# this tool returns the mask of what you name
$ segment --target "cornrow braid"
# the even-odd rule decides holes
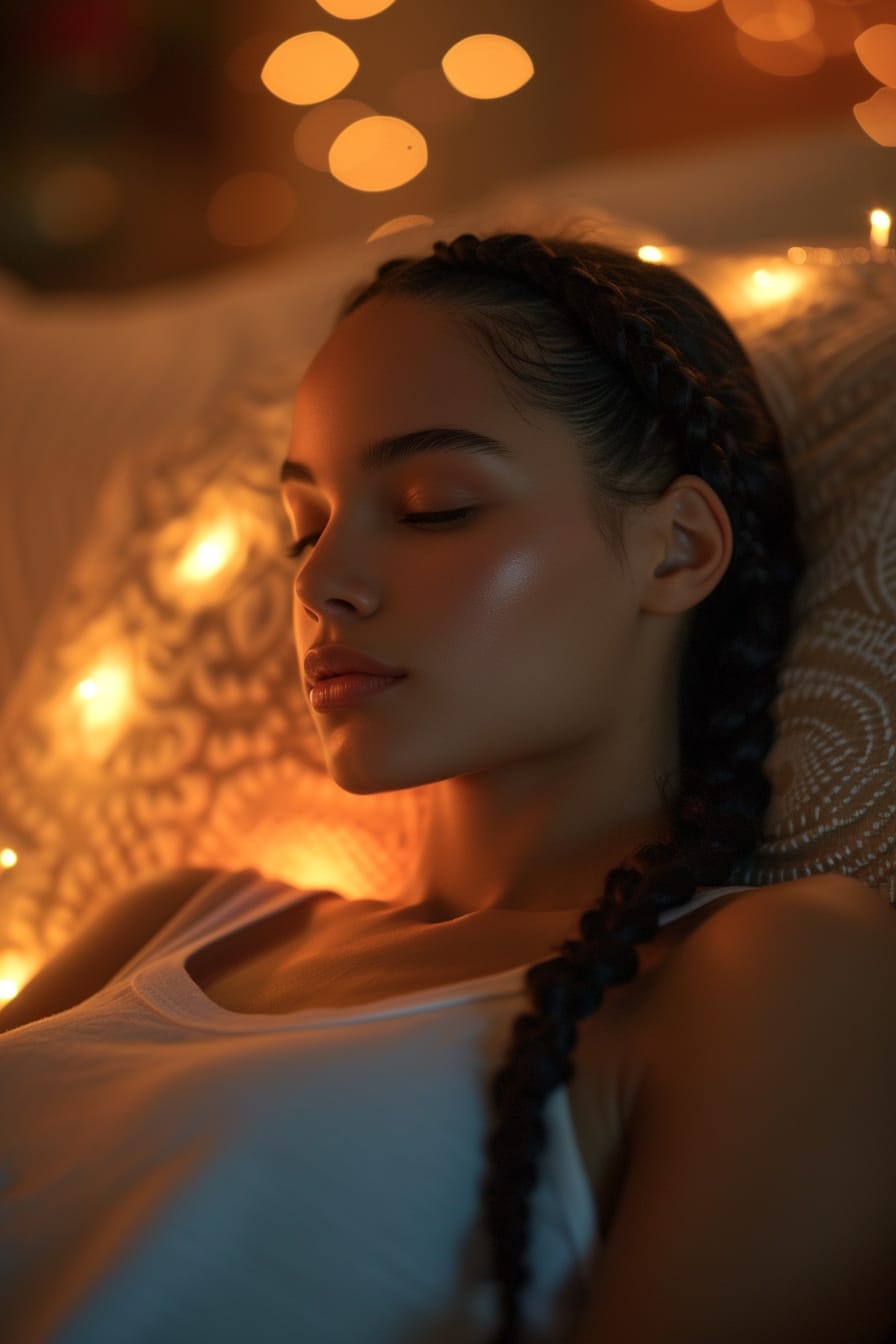
[[[607,873],[603,894],[578,920],[579,937],[566,940],[525,975],[532,1008],[514,1019],[508,1052],[490,1090],[496,1118],[486,1144],[490,1165],[481,1191],[500,1303],[500,1326],[491,1344],[515,1344],[522,1338],[521,1297],[529,1281],[530,1204],[547,1138],[543,1110],[551,1092],[572,1080],[579,1022],[599,1009],[605,989],[632,981],[640,965],[635,947],[656,935],[661,914],[690,902],[699,887],[748,881],[772,789],[761,768],[775,736],[772,712],[780,665],[791,634],[795,593],[805,565],[795,528],[795,503],[778,436],[747,355],[727,323],[706,297],[681,275],[596,242],[505,233],[486,238],[464,233],[450,243],[436,242],[431,257],[391,260],[379,268],[376,280],[349,300],[342,315],[377,294],[417,295],[456,306],[521,393],[539,405],[563,412],[591,443],[587,458],[606,502],[655,498],[679,474],[696,473],[714,489],[730,516],[733,538],[732,560],[721,582],[697,607],[682,657],[678,698],[681,770],[674,790],[661,780],[668,818],[668,839],[643,846]],[[596,383],[615,394],[594,403]],[[604,512],[613,540],[613,514]]]

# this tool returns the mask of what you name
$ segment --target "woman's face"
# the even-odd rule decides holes
[[[343,319],[314,359],[297,393],[289,458],[308,465],[316,483],[286,481],[282,490],[293,538],[313,537],[296,561],[293,620],[299,667],[311,645],[337,642],[408,672],[403,681],[352,706],[320,713],[309,706],[331,775],[347,791],[365,794],[406,788],[594,746],[598,752],[631,698],[627,675],[639,612],[633,579],[604,542],[590,514],[580,453],[564,420],[510,403],[487,356],[457,318],[433,303],[377,296]],[[501,452],[459,450],[419,453],[369,469],[361,459],[371,444],[430,429],[468,431],[497,442]],[[467,518],[420,525],[406,520],[408,515],[470,508]]]

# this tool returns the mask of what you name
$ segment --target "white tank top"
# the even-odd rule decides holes
[[[67,1012],[0,1034],[0,1334],[16,1344],[247,1344],[480,1344],[498,1324],[497,1291],[488,1276],[488,1241],[481,1223],[479,1187],[486,1168],[489,1082],[505,1056],[513,1018],[528,1007],[524,967],[363,1005],[267,1015],[234,1013],[212,1002],[187,973],[184,962],[201,947],[312,895],[248,869],[210,879],[109,986]],[[599,1235],[592,1196],[573,1127],[566,1088],[558,1088],[547,1103],[548,1141],[532,1203],[531,1282],[521,1302],[532,1340],[554,1344],[568,1337],[583,1309]],[[666,923],[745,886],[703,890],[687,905],[660,916]]]

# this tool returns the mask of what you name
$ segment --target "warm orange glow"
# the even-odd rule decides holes
[[[284,232],[295,215],[296,203],[294,190],[289,183],[274,174],[263,172],[250,172],[233,176],[220,186],[211,198],[207,210],[207,222],[212,237],[217,241],[232,247],[257,247],[269,243]]]
[[[891,223],[891,217],[886,210],[876,209],[871,212],[869,217],[871,226],[870,235],[870,241],[873,248],[885,249],[889,247]]]
[[[650,245],[644,245],[638,248],[637,254],[640,259],[652,264],[680,265],[685,257],[685,248],[664,244],[662,246]]]
[[[694,12],[711,7],[718,0],[650,0],[654,5],[669,10],[680,12]]]
[[[73,698],[79,702],[78,721],[83,739],[90,740],[91,750],[98,746],[101,733],[107,740],[118,735],[122,721],[127,717],[133,701],[132,684],[133,670],[124,654],[112,652],[106,655],[87,677],[82,679],[75,688]]]
[[[883,85],[896,86],[896,24],[877,24],[867,29],[856,38],[854,46],[860,61],[867,71]]]
[[[190,549],[181,558],[175,569],[177,580],[186,583],[202,582],[220,571],[237,549],[233,526],[228,523],[221,523],[216,531],[207,533]]]
[[[329,172],[329,151],[336,137],[348,126],[356,121],[376,114],[375,109],[359,101],[347,99],[334,99],[317,105],[304,114],[295,130],[293,140],[296,157],[303,163],[317,171]]]
[[[394,218],[381,225],[368,236],[366,241],[371,242],[375,240],[395,233],[413,228],[432,225],[434,221],[431,217],[419,214],[415,215],[412,214]]]
[[[361,191],[384,191],[393,189],[413,179],[426,167],[428,156],[426,140],[416,127],[400,118],[373,115],[354,122],[338,135],[330,149],[329,166],[333,176],[346,185]]]
[[[896,88],[883,87],[867,100],[854,105],[853,110],[854,116],[865,133],[878,144],[887,147],[896,147]]]
[[[807,260],[807,253],[805,248],[795,246],[788,249],[787,256],[792,263],[800,265],[805,264]]]
[[[298,105],[315,103],[336,96],[351,82],[359,67],[359,60],[348,44],[331,34],[321,31],[308,31],[286,40],[270,54],[261,72],[261,80],[268,90],[283,101]]]
[[[506,96],[516,91],[529,81],[534,74],[534,65],[530,56],[520,44],[502,35],[483,33],[462,39],[449,49],[442,58],[442,68],[447,79],[458,91],[469,97],[481,99],[493,99]]]
[[[734,34],[737,48],[746,61],[763,72],[782,77],[796,77],[812,73],[824,64],[826,53],[824,44],[816,32],[810,32],[793,41],[779,42],[762,41],[739,30]]]
[[[814,10],[809,0],[722,0],[725,12],[738,29],[746,35],[762,41],[770,42],[793,41],[809,33],[814,28]]]
[[[351,20],[362,19],[375,15],[390,7],[394,0],[317,0],[319,6],[334,17]]]
[[[18,860],[18,856],[15,850],[6,846],[0,852],[0,868],[5,869],[9,869],[17,865]]]
[[[777,269],[773,271],[766,268],[760,268],[752,272],[751,279],[752,302],[758,306],[766,307],[789,297],[799,286],[803,277],[800,273],[791,269]]]

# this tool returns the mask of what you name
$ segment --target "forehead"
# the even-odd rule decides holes
[[[464,423],[497,437],[511,428],[532,422],[528,412],[525,422],[505,392],[493,364],[459,316],[439,305],[419,300],[377,296],[340,321],[309,366],[299,385],[294,408],[294,438],[305,443],[332,444],[334,440],[364,441],[382,434],[400,434],[424,425]]]

